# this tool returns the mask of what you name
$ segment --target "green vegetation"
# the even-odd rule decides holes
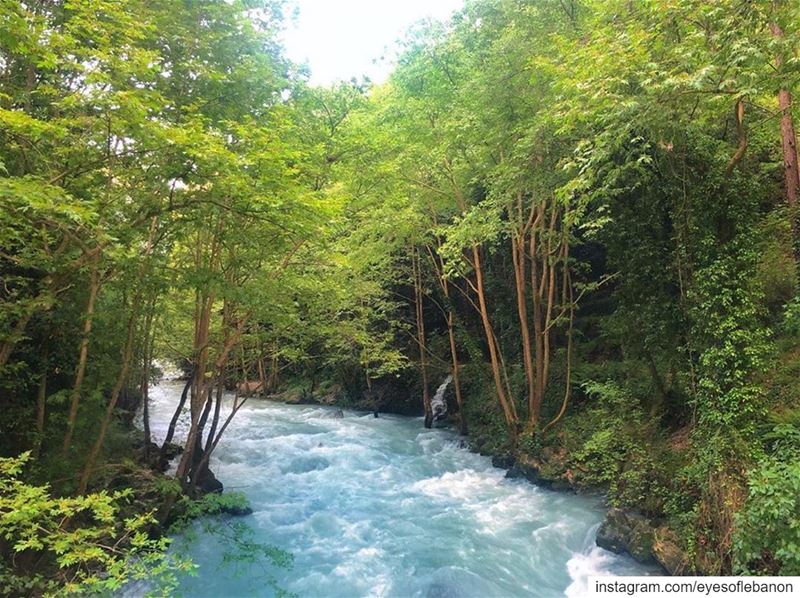
[[[57,593],[108,591],[149,571],[153,577],[191,566],[170,555],[152,524],[208,512],[188,502],[215,488],[208,461],[232,418],[253,392],[423,413],[432,425],[431,389],[452,373],[455,418],[476,449],[527,464],[548,480],[607,489],[612,504],[641,511],[667,530],[694,570],[709,574],[738,572],[799,574],[800,568],[800,302],[797,267],[800,257],[799,170],[791,99],[797,95],[800,7],[784,0],[469,0],[448,24],[423,23],[410,32],[389,82],[312,87],[276,41],[285,9],[280,1],[67,0],[47,3],[0,0],[0,393],[2,397],[0,548],[4,592]],[[157,359],[185,366],[190,427],[173,481],[159,472],[170,446],[151,442],[147,405],[149,387],[158,377]],[[290,557],[271,547],[256,548],[240,531],[230,542],[276,567],[290,565]],[[144,406],[144,433],[130,434],[132,415]],[[229,416],[222,411],[223,390],[238,390]]]

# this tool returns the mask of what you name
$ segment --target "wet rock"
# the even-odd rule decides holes
[[[222,483],[218,480],[210,469],[204,468],[200,475],[196,485],[197,491],[201,494],[222,493],[224,487]]]
[[[163,448],[164,459],[171,460],[178,456],[182,454],[183,450],[182,446],[172,443],[166,443]]]
[[[575,491],[574,487],[568,480],[556,475],[549,475],[542,471],[540,463],[529,459],[520,458],[509,468],[506,474],[505,478],[523,478],[538,486],[548,489],[560,491]]]
[[[154,464],[154,468],[164,472],[168,469],[171,461],[179,456],[183,453],[183,447],[179,445],[171,443],[167,443],[156,450],[157,460]]]
[[[597,533],[596,544],[600,547],[618,554],[627,553],[640,563],[650,563],[655,561],[653,552],[654,542],[654,529],[647,518],[640,514],[634,512],[616,508],[612,508],[607,514],[605,519]]]
[[[243,506],[235,505],[226,505],[221,508],[221,512],[233,516],[247,516],[253,514],[253,509],[247,505]]]
[[[655,559],[669,574],[678,576],[683,575],[696,575],[688,554],[682,549],[675,533],[665,526],[657,528],[654,532],[653,551],[653,555]]]
[[[134,449],[134,460],[156,471],[163,471],[161,464],[160,448],[155,442],[151,442],[147,445],[142,443]]]
[[[516,461],[515,457],[511,455],[496,455],[492,457],[492,465],[497,468],[505,469],[507,470],[513,467]]]
[[[344,414],[342,410],[338,409],[331,413],[330,418],[335,419],[342,419],[344,418]]]

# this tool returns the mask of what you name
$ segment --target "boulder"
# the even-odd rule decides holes
[[[163,471],[161,464],[160,452],[160,448],[155,442],[151,442],[147,445],[142,443],[134,449],[134,460],[156,471]]]
[[[158,461],[155,468],[163,472],[167,471],[168,468],[171,461],[183,453],[183,447],[173,443],[165,443],[157,453],[158,457]]]
[[[166,443],[163,447],[164,458],[168,460],[172,460],[183,453],[183,447],[180,445],[172,443]]]
[[[618,554],[627,553],[640,563],[651,563],[655,561],[653,552],[654,542],[654,529],[649,520],[641,514],[617,508],[611,508],[597,533],[596,544],[600,547]]]
[[[196,486],[197,490],[199,494],[223,493],[222,492],[224,488],[222,483],[217,479],[211,470],[206,467],[200,474]]]
[[[507,455],[496,455],[492,457],[492,464],[494,467],[507,470],[513,467],[516,461],[515,457],[512,455],[505,454]]]
[[[566,479],[557,475],[549,475],[543,472],[540,463],[534,460],[520,457],[508,470],[505,477],[508,478],[523,478],[538,486],[548,489],[559,491],[575,491],[575,487]]]
[[[235,505],[226,505],[221,508],[221,512],[233,516],[247,516],[253,514],[253,509],[248,505],[243,506]]]

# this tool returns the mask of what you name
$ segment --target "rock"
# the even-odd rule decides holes
[[[516,461],[515,457],[512,455],[496,455],[492,457],[492,465],[497,468],[505,469],[507,470],[513,467]]]
[[[171,461],[183,453],[183,447],[179,445],[171,443],[166,443],[163,447],[163,452],[160,448],[156,450],[157,461],[154,468],[164,472],[168,469]]]
[[[331,413],[330,418],[335,419],[342,419],[344,418],[344,414],[342,410],[341,409],[337,409]]]
[[[533,460],[520,458],[509,468],[506,474],[505,478],[523,478],[540,487],[553,490],[562,491],[575,491],[575,487],[567,480],[559,476],[548,475],[543,473],[539,463]]]
[[[243,506],[230,505],[221,507],[221,512],[233,516],[247,516],[253,514],[253,509],[249,506]]]
[[[155,442],[151,442],[146,447],[143,442],[136,448],[134,450],[134,460],[154,470],[163,471],[161,464],[160,452],[160,448]]]
[[[171,460],[183,453],[183,447],[179,445],[172,443],[167,443],[163,446],[164,452],[164,458],[167,460]]]
[[[222,493],[224,486],[215,476],[211,470],[206,467],[201,473],[196,485],[197,490],[201,494]]]
[[[654,530],[648,519],[642,515],[634,512],[616,508],[611,508],[607,514],[605,519],[597,533],[596,544],[600,547],[618,554],[627,553],[640,563],[648,563],[656,561],[653,553],[654,539]]]
[[[688,554],[681,548],[677,537],[674,532],[665,526],[656,529],[654,533],[653,551],[653,555],[655,559],[669,574],[678,576],[685,575],[696,575]]]

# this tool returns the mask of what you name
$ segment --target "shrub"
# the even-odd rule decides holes
[[[170,540],[166,538],[152,539],[147,530],[156,523],[151,513],[123,519],[119,516],[120,504],[133,496],[130,490],[112,493],[103,492],[77,497],[58,497],[51,494],[48,486],[34,486],[21,481],[20,476],[29,457],[29,452],[18,457],[0,459],[0,536],[6,545],[0,567],[0,595],[65,595],[81,593],[105,595],[113,593],[130,581],[146,580],[152,595],[169,595],[177,583],[177,573],[192,570],[191,562],[166,553]]]
[[[742,574],[766,568],[782,575],[800,575],[800,462],[794,460],[788,462],[769,457],[751,474],[748,485],[748,498],[744,511],[738,515],[735,541],[735,569]]]

